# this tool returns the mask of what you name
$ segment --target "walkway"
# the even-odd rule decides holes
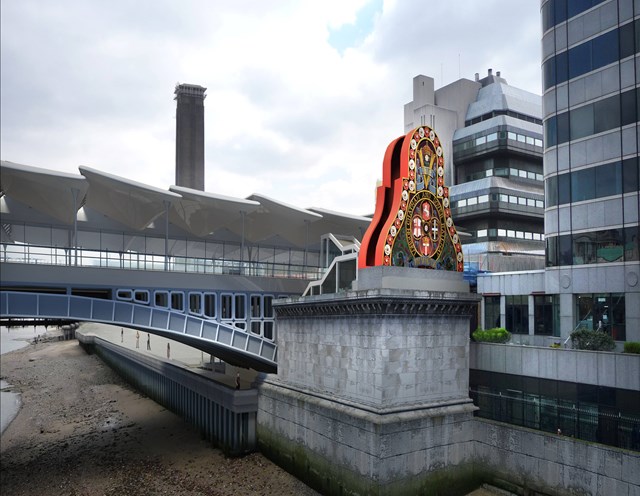
[[[258,374],[254,371],[240,368],[225,364],[227,374],[201,368],[209,364],[211,359],[210,355],[190,346],[152,334],[150,337],[151,351],[147,351],[147,332],[140,332],[139,346],[137,352],[150,354],[159,359],[167,360],[167,343],[170,347],[170,356],[168,360],[188,368],[193,372],[230,387],[235,387],[235,375],[239,372],[241,389],[250,389]],[[94,335],[110,342],[131,350],[136,350],[136,330],[124,327],[96,323],[86,322],[75,332],[80,332],[86,335]]]

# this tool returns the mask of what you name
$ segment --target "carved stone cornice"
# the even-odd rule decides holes
[[[401,316],[408,317],[421,315],[436,316],[466,316],[473,315],[476,311],[478,298],[474,295],[468,294],[461,294],[457,295],[448,293],[437,295],[426,295],[422,297],[399,295],[359,295],[351,293],[346,296],[333,295],[329,298],[319,296],[275,301],[274,306],[278,319],[305,317],[308,318],[334,316]]]

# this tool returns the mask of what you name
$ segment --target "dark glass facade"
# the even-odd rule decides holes
[[[640,427],[640,393],[636,391],[578,383],[507,374],[470,369],[470,395],[478,409],[477,416],[496,420],[540,430],[564,435],[633,450],[640,451],[640,437],[637,432]]]

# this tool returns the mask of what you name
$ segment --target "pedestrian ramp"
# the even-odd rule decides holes
[[[31,292],[0,291],[0,318],[5,319],[33,318],[50,319],[67,319],[73,321],[88,321],[121,326],[141,330],[186,344],[234,365],[270,373],[277,372],[277,346],[273,341],[219,321],[206,319],[166,309],[125,302],[62,294],[52,294]]]

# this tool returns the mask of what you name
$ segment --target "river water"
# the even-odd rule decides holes
[[[11,328],[0,326],[0,355],[13,351],[28,345],[36,336],[44,334],[45,327]],[[0,433],[3,433],[20,409],[21,402],[19,393],[11,392],[11,387],[5,380],[0,380]],[[2,360],[0,356],[0,377],[2,375]]]

